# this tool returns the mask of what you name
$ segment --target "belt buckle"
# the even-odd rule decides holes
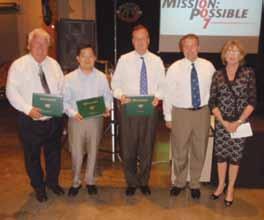
[[[190,110],[195,111],[200,110],[202,107],[196,107],[198,108],[193,108]]]

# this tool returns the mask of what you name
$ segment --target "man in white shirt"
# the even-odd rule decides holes
[[[6,94],[10,103],[18,112],[18,127],[20,137],[24,146],[24,153],[26,170],[36,194],[36,197],[39,202],[43,202],[47,200],[45,186],[51,189],[55,194],[59,195],[64,194],[64,190],[60,186],[58,181],[60,170],[60,163],[62,124],[62,118],[56,118],[43,116],[40,109],[32,106],[32,97],[33,93],[49,93],[60,96],[62,91],[63,78],[63,74],[59,65],[56,61],[47,55],[50,42],[50,36],[44,29],[35,29],[29,34],[28,41],[28,45],[29,53],[14,61],[9,70],[6,88]],[[41,147],[43,147],[46,165],[46,177],[44,180],[40,159]]]
[[[120,110],[121,116],[121,142],[123,153],[125,177],[127,182],[126,195],[131,196],[135,194],[136,189],[139,185],[141,192],[145,195],[149,195],[151,191],[148,185],[151,167],[153,147],[155,142],[155,134],[157,122],[157,111],[154,107],[154,113],[150,116],[128,116],[125,111],[125,105],[130,101],[128,96],[151,95],[155,97],[152,104],[155,108],[162,97],[162,85],[164,82],[164,68],[162,60],[157,56],[149,51],[148,48],[150,42],[149,35],[147,28],[142,25],[137,25],[132,32],[132,43],[135,50],[121,56],[117,64],[115,72],[111,83],[115,98],[119,100],[121,104]],[[137,169],[137,163],[139,159],[139,169]]]
[[[105,75],[94,67],[96,56],[94,50],[90,44],[83,44],[78,47],[77,52],[77,60],[80,67],[67,75],[66,74],[63,92],[64,96],[64,105],[66,114],[69,116],[68,126],[69,136],[69,142],[71,151],[72,159],[73,183],[72,187],[69,190],[68,195],[73,197],[77,195],[81,186],[81,171],[84,153],[87,153],[87,160],[84,180],[89,194],[97,194],[97,188],[95,184],[95,179],[94,175],[97,150],[101,137],[103,126],[103,115],[85,118],[79,112],[76,102],[83,100],[102,96],[104,99],[106,110],[104,116],[108,116],[110,115],[109,111],[111,107],[112,99],[112,95]]]
[[[209,128],[210,113],[208,107],[208,103],[210,91],[211,80],[215,69],[211,62],[198,57],[199,45],[199,38],[193,34],[188,34],[180,39],[180,48],[184,54],[184,58],[173,63],[168,69],[165,82],[164,93],[164,111],[166,126],[171,129],[171,136],[172,158],[175,178],[175,181],[170,191],[171,196],[177,196],[184,187],[185,188],[188,169],[188,157],[190,153],[190,173],[191,179],[189,184],[192,198],[196,199],[200,199],[200,185],[199,181],[204,162],[207,147]]]

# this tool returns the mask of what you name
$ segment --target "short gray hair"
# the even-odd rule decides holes
[[[37,28],[33,30],[29,33],[28,38],[28,48],[30,44],[34,38],[34,37],[39,36],[43,36],[47,41],[50,46],[50,34],[49,36],[48,32],[41,28]]]

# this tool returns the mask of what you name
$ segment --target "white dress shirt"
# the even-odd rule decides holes
[[[210,88],[212,77],[215,71],[213,64],[207,60],[201,58],[197,58],[194,62],[192,62],[186,58],[180,60],[173,63],[168,69],[166,76],[164,87],[164,101],[163,105],[165,120],[167,121],[171,121],[171,111],[173,106],[180,108],[193,108],[192,104],[191,87],[191,75],[192,63],[194,63],[198,76],[200,93],[201,103],[200,107],[204,106],[208,104],[210,92]]]
[[[44,89],[43,89],[39,75],[39,63],[33,58],[31,54],[27,54],[19,58],[13,62],[9,70],[6,88],[6,95],[10,103],[15,109],[28,115],[32,108],[32,97],[33,93],[44,93]],[[62,92],[63,79],[64,77],[61,69],[58,63],[52,58],[47,56],[41,64],[43,70],[51,93],[52,95],[61,96]],[[43,117],[39,120],[44,120],[50,117]]]
[[[79,68],[66,75],[65,78],[63,89],[64,106],[65,112],[69,117],[72,117],[78,113],[78,110],[76,102],[80,100],[97,97],[102,96],[104,97],[104,101],[107,109],[111,108],[112,99],[112,95],[109,86],[108,82],[104,74],[95,68],[93,70],[90,74],[86,74],[82,72],[83,71]]]
[[[121,56],[117,64],[111,84],[114,93],[114,97],[119,99],[122,95],[131,96],[135,96],[140,95],[140,74],[142,65],[142,61],[141,57],[143,57],[146,65],[147,76],[148,88],[148,95],[152,95],[160,99],[164,98],[163,97],[162,92],[162,86],[164,82],[165,76],[165,72],[163,63],[161,59],[156,55],[148,51],[144,55],[140,55],[135,51],[133,51],[128,53]]]

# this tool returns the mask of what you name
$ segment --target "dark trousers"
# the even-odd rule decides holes
[[[24,147],[24,154],[25,164],[26,170],[31,182],[32,187],[35,189],[42,189],[45,187],[45,183],[48,185],[54,185],[58,184],[58,179],[60,171],[61,155],[61,146],[62,124],[62,118],[53,118],[46,121],[35,121],[30,118],[24,114],[19,113],[18,120],[18,127],[19,133],[22,143]],[[40,157],[41,153],[41,147],[43,147],[44,154],[46,167],[46,176],[45,180],[44,180]]]
[[[126,115],[124,106],[121,106],[121,125],[121,143],[123,152],[124,168],[125,176],[128,187],[129,186],[135,187],[141,185],[141,186],[148,185],[150,174],[152,161],[152,157],[153,149],[155,141],[155,136],[158,118],[157,110],[154,111],[153,115],[148,117],[144,116],[128,116]],[[137,169],[137,163],[139,160],[139,166]]]

